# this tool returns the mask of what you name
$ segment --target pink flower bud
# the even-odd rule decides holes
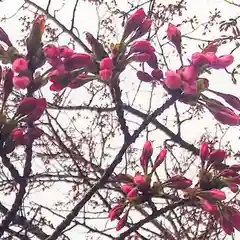
[[[179,54],[181,54],[181,33],[176,26],[170,23],[169,23],[167,31],[167,35],[169,40],[174,44]]]
[[[140,40],[142,41],[135,41],[132,46],[131,45],[130,52],[129,51],[130,55],[132,53],[137,53],[137,52],[150,54],[150,55],[154,53],[155,51],[155,50],[151,45],[149,41],[145,40]]]
[[[136,188],[134,188],[128,192],[127,196],[129,199],[134,198],[136,198],[138,195],[138,189]]]
[[[72,49],[71,49],[67,46],[61,46],[57,48],[58,56],[61,58],[68,58],[74,55],[74,53]]]
[[[58,48],[53,44],[50,44],[46,45],[43,49],[43,51],[46,57],[49,58],[53,58],[58,56]]]
[[[202,53],[205,54],[208,52],[211,52],[216,53],[218,48],[217,45],[217,41],[215,40],[208,45],[202,50]]]
[[[13,69],[6,69],[3,74],[4,84],[3,88],[4,92],[4,96],[5,98],[12,92],[13,86],[13,80],[14,74],[12,70]]]
[[[234,164],[236,165],[231,165],[230,168],[231,169],[237,172],[240,171],[240,164]]]
[[[158,69],[158,61],[157,57],[155,53],[153,53],[149,56],[151,57],[147,60],[147,64],[150,65],[148,66],[154,69]]]
[[[209,150],[208,143],[206,142],[201,142],[200,147],[200,151],[199,155],[202,161],[208,160],[207,159],[209,155]]]
[[[109,217],[111,221],[115,220],[116,219],[121,215],[124,209],[125,208],[121,205],[119,204],[115,206],[109,211],[108,219]]]
[[[220,219],[220,224],[223,230],[226,234],[230,235],[234,232],[234,228],[232,223],[225,218],[226,217],[221,216]]]
[[[159,80],[163,79],[163,74],[162,70],[158,69],[154,69],[151,73],[152,77],[157,80]]]
[[[143,21],[146,16],[145,12],[144,12],[143,8],[138,9],[134,14],[132,14],[128,19],[125,27],[124,34],[124,38],[126,38],[141,25]]]
[[[153,21],[151,19],[147,18],[145,19],[144,19],[140,26],[137,30],[135,34],[132,39],[136,39],[144,35],[148,32],[151,27]]]
[[[136,185],[146,185],[147,184],[147,180],[146,177],[140,174],[136,174],[136,175],[133,180]]]
[[[146,53],[140,53],[138,54],[134,54],[131,58],[132,61],[139,62],[146,62],[148,59],[149,61],[150,55]]]
[[[16,73],[21,73],[25,72],[28,68],[28,62],[23,58],[17,58],[13,63],[12,65],[13,69]]]
[[[221,176],[226,177],[233,177],[238,175],[234,170],[228,169],[226,169],[222,171],[218,174]]]
[[[111,79],[112,75],[112,70],[108,69],[104,69],[104,70],[99,71],[100,79],[103,81],[107,81]]]
[[[194,66],[199,67],[200,67],[209,63],[209,61],[207,57],[202,53],[197,52],[193,54],[191,58],[191,62]]]
[[[172,89],[179,89],[181,86],[181,76],[177,73],[173,71],[169,71],[165,73],[166,77],[164,80],[164,82],[167,88]]]
[[[222,111],[218,111],[220,112],[217,112],[213,114],[214,118],[220,122],[220,123],[225,124],[231,126],[238,126],[240,124],[240,120],[239,116],[235,114],[236,113],[230,114],[229,113]]]
[[[216,210],[217,212],[217,207],[213,204],[208,201],[209,200],[201,199],[200,204],[201,202],[201,208],[205,211],[211,213],[215,212]]]
[[[188,65],[190,66],[183,67],[179,72],[184,81],[190,84],[194,82],[196,82],[197,77],[198,75],[196,67],[193,65]]]
[[[206,56],[210,67],[214,67],[218,66],[218,58],[215,53],[211,52],[208,52],[204,55]]]
[[[158,155],[155,161],[153,166],[153,170],[154,170],[164,161],[166,157],[167,151],[166,149],[162,149]]]
[[[118,222],[117,226],[116,227],[116,231],[118,231],[122,229],[125,225],[127,221],[127,217],[129,217],[125,214]]]
[[[209,158],[209,163],[221,163],[227,156],[226,152],[224,150],[218,149],[216,150],[214,150],[210,153]]]
[[[91,57],[87,54],[81,53],[77,53],[68,58],[64,59],[64,62],[63,60],[66,69],[69,71],[74,70],[79,68],[88,67],[92,62],[92,61]]]
[[[184,82],[182,82],[183,87],[183,91],[185,95],[191,95],[195,96],[197,93],[197,87],[196,82],[195,82],[191,84]]]
[[[37,100],[36,107],[27,117],[27,121],[31,123],[38,120],[42,115],[46,108],[47,104],[46,99],[44,98],[38,98],[40,99],[35,99]]]
[[[24,141],[24,133],[23,129],[19,128],[14,128],[16,129],[12,130],[11,134],[11,138],[15,141],[19,143],[23,143]]]
[[[129,193],[133,188],[134,187],[128,184],[125,184],[121,186],[121,190],[125,193]]]
[[[240,230],[240,212],[236,209],[232,207],[227,207],[228,212],[229,212],[230,217],[229,221],[230,220],[234,228],[238,230],[239,232]]]
[[[147,172],[148,164],[153,152],[152,143],[150,141],[146,141],[148,142],[145,142],[142,152],[140,159],[140,163],[145,173]]]
[[[33,97],[26,97],[20,101],[19,104],[18,108],[17,109],[17,113],[21,115],[27,115],[31,113],[37,106],[37,99]]]
[[[13,84],[16,89],[26,89],[30,83],[30,81],[29,77],[25,76],[14,76],[13,79]]]
[[[178,175],[174,176],[167,180],[165,183],[167,187],[178,189],[185,189],[191,186],[192,184],[192,180],[186,178],[183,176]]]
[[[213,66],[214,68],[218,69],[225,68],[232,64],[234,60],[233,56],[229,54],[230,55],[224,55],[218,58],[218,60],[217,64]]]
[[[210,197],[215,199],[216,200],[221,200],[219,201],[224,200],[226,199],[226,196],[224,192],[218,189],[212,189],[208,191],[205,192],[210,196]]]
[[[238,185],[235,183],[230,183],[229,182],[228,187],[233,193],[237,193],[239,190]]]
[[[147,73],[142,71],[138,71],[137,74],[137,76],[140,81],[147,82],[152,82],[153,78]]]
[[[102,59],[102,61],[100,63],[100,70],[104,70],[107,69],[112,70],[113,68],[113,64],[112,59],[107,57],[107,58]]]

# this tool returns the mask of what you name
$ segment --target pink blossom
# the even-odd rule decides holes
[[[122,213],[124,209],[124,207],[120,204],[118,204],[112,208],[109,212],[108,219],[109,217],[111,221],[112,221],[118,218]]]
[[[193,54],[191,58],[191,62],[194,66],[199,67],[200,67],[209,63],[209,61],[207,57],[208,56],[206,56],[202,53],[197,52]]]
[[[13,69],[16,73],[21,73],[25,72],[28,68],[28,62],[23,58],[17,58],[13,63],[12,65]]]
[[[136,198],[138,195],[138,189],[136,188],[134,188],[128,192],[127,196],[129,199],[134,198]]]
[[[147,172],[148,164],[153,152],[152,143],[150,141],[146,141],[148,142],[145,142],[142,152],[140,159],[140,163],[145,173]]]
[[[167,87],[167,88],[172,89],[178,89],[180,88],[182,83],[181,82],[181,76],[177,73],[174,71],[169,71],[165,73],[166,77],[164,80],[164,82]]]
[[[155,50],[151,45],[149,41],[145,40],[140,40],[142,41],[135,41],[132,46],[131,45],[130,52],[129,51],[130,55],[132,53],[137,53],[137,52],[150,54],[150,55],[154,53],[155,51]]]
[[[125,225],[127,221],[127,215],[125,214],[118,222],[117,226],[116,227],[117,232],[118,231],[122,229]]]
[[[207,159],[209,155],[209,147],[207,142],[201,142],[200,147],[200,151],[199,155],[202,161],[208,160]]]
[[[218,200],[225,200],[226,198],[226,196],[224,192],[218,189],[212,189],[206,192],[210,195],[208,196],[210,196],[215,199]]]
[[[30,81],[29,77],[25,76],[14,76],[13,79],[13,84],[16,89],[23,89],[27,88],[30,83]]]
[[[102,59],[100,63],[100,70],[103,70],[107,69],[112,70],[113,68],[113,64],[112,59],[107,57],[107,58]]]
[[[74,53],[72,49],[67,46],[63,45],[65,46],[61,46],[57,48],[58,56],[62,58],[68,58],[74,55]]]
[[[53,58],[58,56],[58,48],[53,44],[50,44],[46,45],[43,49],[43,51],[46,57],[49,58]]]
[[[174,44],[177,49],[179,54],[181,54],[181,33],[176,26],[170,23],[168,24],[167,35],[169,40]]]
[[[121,190],[126,193],[129,193],[133,188],[133,186],[128,184],[125,184],[121,186]]]
[[[166,157],[167,151],[166,149],[162,149],[158,155],[155,161],[153,166],[153,170],[154,170],[164,161]]]
[[[100,79],[103,81],[107,81],[111,79],[112,75],[112,70],[108,69],[104,69],[100,71],[99,70]]]

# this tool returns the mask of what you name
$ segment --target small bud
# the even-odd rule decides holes
[[[181,54],[181,33],[176,26],[170,23],[169,23],[167,31],[167,35],[169,40],[174,44],[179,54]]]
[[[85,68],[89,66],[92,62],[90,55],[82,53],[77,53],[68,58],[64,59],[64,61],[63,62],[66,69],[67,70],[69,71],[74,70],[80,68]]]
[[[118,222],[117,226],[116,227],[116,231],[118,231],[122,229],[125,225],[127,221],[127,217],[129,217],[125,214]]]
[[[128,192],[127,196],[129,199],[136,198],[138,195],[138,189],[137,188],[133,188],[132,190]]]
[[[148,142],[145,142],[142,152],[140,159],[140,163],[142,167],[144,172],[147,173],[148,164],[153,152],[152,143],[150,141],[146,141]]]
[[[11,135],[12,140],[18,143],[23,143],[25,142],[24,133],[23,129],[19,128],[16,128],[12,130]]]
[[[216,200],[221,200],[219,201],[224,200],[226,199],[226,196],[224,192],[218,189],[212,189],[208,191],[205,192],[210,196],[210,197],[215,199]]]
[[[74,53],[72,49],[67,46],[61,46],[57,48],[57,52],[59,57],[62,58],[68,58],[74,55]]]
[[[200,151],[199,155],[202,161],[208,160],[207,159],[209,155],[209,150],[208,143],[206,142],[201,142],[200,147]]]
[[[13,69],[16,73],[21,73],[25,72],[28,68],[28,62],[23,58],[17,58],[13,63],[12,65]]]
[[[157,57],[155,53],[152,53],[150,56],[149,60],[147,60],[147,64],[150,65],[148,66],[154,69],[158,69],[158,61]]]
[[[155,50],[151,45],[149,41],[145,40],[140,40],[142,41],[135,41],[131,47],[130,50],[129,54],[133,53],[137,53],[137,52],[150,54],[150,55],[154,53],[155,51]]]
[[[227,220],[224,216],[221,216],[220,219],[220,224],[223,230],[226,234],[230,235],[234,232],[234,228],[231,222]]]
[[[209,155],[209,164],[212,163],[221,163],[227,156],[226,152],[224,150],[218,149],[217,150],[213,150]]]
[[[165,84],[167,88],[172,89],[177,89],[181,88],[182,83],[181,80],[181,76],[177,73],[173,71],[169,71],[165,74],[166,76],[164,80],[164,84]]]
[[[125,208],[121,205],[119,204],[115,206],[109,211],[108,219],[109,217],[111,221],[115,220],[116,219],[121,215],[124,209]]]
[[[152,77],[157,80],[159,80],[163,79],[163,74],[162,70],[158,69],[154,69],[151,73]]]
[[[166,157],[167,151],[166,149],[162,149],[160,153],[158,155],[154,163],[153,167],[153,171],[164,161]]]
[[[104,81],[109,81],[111,79],[112,75],[112,70],[108,69],[104,69],[104,70],[99,71],[99,75],[101,80]]]
[[[13,84],[16,89],[25,89],[29,86],[30,82],[30,81],[29,77],[25,76],[14,76],[13,79]]]
[[[165,183],[167,187],[178,189],[185,189],[191,186],[192,184],[192,180],[186,178],[183,176],[178,175],[174,176],[167,180]]]
[[[128,184],[125,184],[121,186],[121,190],[125,193],[129,193],[133,188],[134,187]]]
[[[107,69],[112,70],[113,68],[113,63],[111,58],[104,58],[100,63],[100,70],[104,70]]]
[[[43,51],[46,57],[49,58],[54,58],[58,56],[58,48],[53,44],[50,44],[46,45],[43,49]]]
[[[137,74],[137,76],[140,81],[147,82],[152,82],[153,78],[147,73],[142,71],[138,71]]]
[[[200,67],[209,63],[209,61],[207,57],[202,53],[197,52],[193,54],[191,58],[191,62],[194,66],[199,67]]]

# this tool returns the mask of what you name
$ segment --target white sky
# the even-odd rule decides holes
[[[239,9],[227,4],[222,0],[203,0],[199,1],[189,0],[187,6],[188,10],[185,16],[191,16],[196,15],[199,19],[200,24],[208,20],[208,12],[213,11],[217,7],[220,11],[224,12],[224,19],[239,15]],[[98,25],[95,6],[91,5],[86,2],[80,1],[78,8],[78,13],[76,19],[77,26],[80,32],[82,38],[84,35],[84,31],[89,31],[95,35],[97,31]],[[215,130],[212,116],[205,114],[203,120],[195,120],[183,126],[182,132],[186,133],[183,138],[190,142],[197,141],[204,132],[204,129],[207,128],[213,132]],[[239,84],[233,86],[230,77],[222,70],[213,72],[212,76],[208,76],[210,83],[210,87],[215,90],[234,94],[240,97],[239,88]],[[52,206],[57,201],[68,195],[69,188],[65,187],[61,184],[56,184],[55,188],[44,192],[40,191],[35,193],[32,197],[31,201],[37,202],[42,205]],[[22,36],[20,23],[16,18],[22,14],[22,12],[15,17],[4,22],[1,25],[9,35],[13,43]],[[0,14],[0,18],[11,16],[22,5],[23,1],[19,0],[14,0],[14,5],[12,4],[13,0],[4,2],[0,4],[1,9]],[[63,23],[69,25],[71,18],[74,1],[68,0],[63,10],[57,14],[57,18]],[[141,93],[138,97],[135,106],[136,107],[140,105],[144,109],[148,109],[148,103],[145,99],[149,99],[150,93],[150,86],[144,83],[141,89]],[[125,91],[133,92],[136,87],[136,77],[134,71],[129,70],[121,77],[127,82],[124,86]],[[232,127],[224,137],[225,141],[231,139],[232,149],[237,149],[239,145],[239,140],[238,138],[239,132],[237,127]],[[165,136],[157,131],[150,133],[150,139],[155,141],[155,147],[161,146]],[[184,43],[188,44],[187,53],[185,57],[190,57],[193,52],[198,51],[197,41],[191,41],[183,39]],[[161,88],[157,88],[153,99],[152,110],[165,100],[161,99],[163,94]],[[201,36],[199,31],[190,36],[197,37],[204,39],[214,39],[220,36],[216,28],[215,31],[205,36]],[[232,45],[221,47],[218,55],[228,53],[232,49]],[[173,69],[179,67],[179,62],[173,55],[170,65]],[[74,102],[84,101],[84,92],[81,92],[81,100],[77,94],[72,96]],[[118,138],[111,140],[111,146],[119,148],[121,143]],[[79,234],[81,230],[76,230],[71,233],[72,239],[79,239]],[[127,0],[119,1],[119,8],[124,10]],[[60,38],[61,44],[67,44],[69,39],[65,36]],[[61,5],[60,0],[53,0],[54,9]],[[43,7],[46,6],[47,0],[35,0],[39,5],[39,1]],[[135,146],[142,146],[143,138],[136,141]],[[181,29],[183,35],[190,31],[186,26]],[[179,24],[182,20],[176,17],[173,21],[174,24]],[[238,51],[234,56],[236,61],[235,66],[239,63]],[[36,171],[40,171],[37,168],[41,169],[41,162],[35,164]],[[166,29],[166,25],[159,31],[164,36]],[[116,24],[117,31],[121,32],[122,28],[119,24]],[[166,47],[166,52],[172,53],[172,47]],[[175,1],[164,0],[160,2],[168,4]],[[102,9],[101,16],[105,16],[106,12]],[[168,120],[168,125],[171,126],[171,122],[172,116]],[[46,95],[49,97],[51,93],[46,89]],[[82,122],[82,119],[79,119],[79,126]],[[6,198],[5,203],[12,198]],[[127,97],[134,98],[131,94]],[[187,63],[187,58],[185,58],[185,63]],[[116,224],[115,221],[112,226]]]

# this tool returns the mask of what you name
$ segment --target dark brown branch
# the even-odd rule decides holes
[[[122,147],[111,164],[106,170],[102,177],[101,178],[86,194],[79,203],[75,205],[75,206],[72,210],[61,223],[57,226],[55,230],[50,237],[47,238],[47,240],[56,240],[61,234],[64,229],[71,224],[72,220],[76,217],[81,209],[91,198],[97,191],[99,189],[105,184],[114,171],[115,167],[121,162],[123,156],[130,145],[136,141],[140,134],[148,125],[151,121],[161,114],[172,105],[174,104],[174,103],[178,98],[178,96],[173,96],[165,102],[162,106],[157,109],[150,115],[146,118],[138,129],[136,130],[128,141],[124,143]]]

